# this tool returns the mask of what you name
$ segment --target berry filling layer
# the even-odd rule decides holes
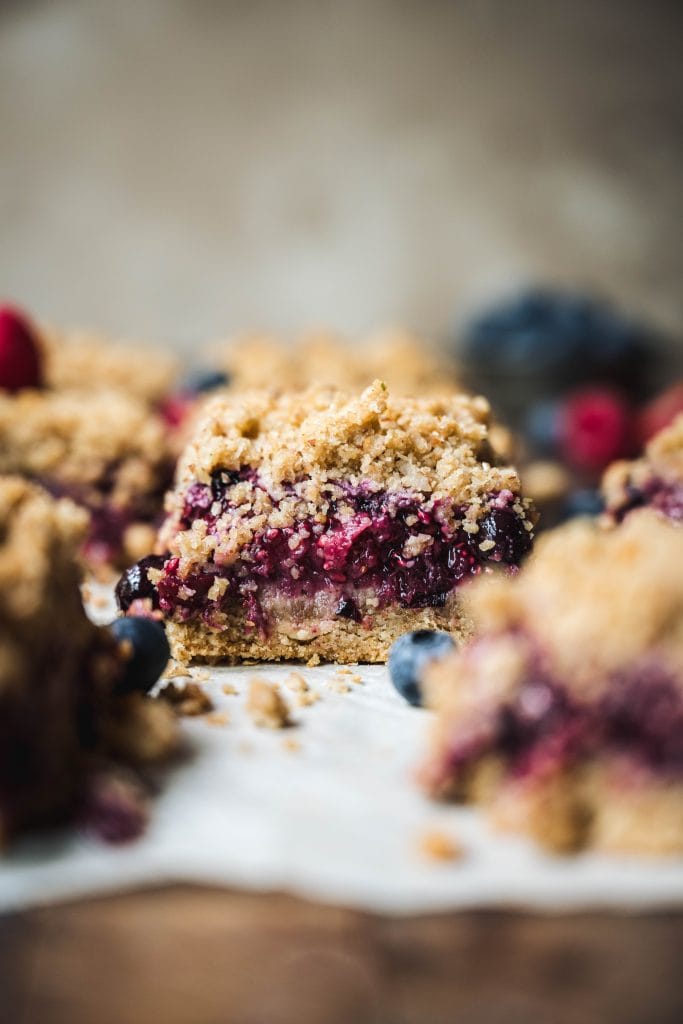
[[[514,495],[507,490],[490,496],[473,527],[462,510],[443,500],[426,501],[422,495],[371,490],[369,486],[330,489],[320,500],[319,510],[283,526],[269,525],[248,532],[248,541],[228,558],[221,556],[223,536],[236,523],[250,520],[244,504],[236,506],[234,486],[247,482],[250,488],[261,488],[253,470],[215,474],[210,485],[193,484],[186,493],[178,534],[184,538],[200,536],[212,556],[189,565],[174,553],[141,570],[135,566],[121,580],[117,593],[124,612],[139,598],[148,598],[166,616],[180,622],[201,621],[211,629],[221,630],[227,615],[238,610],[248,627],[267,635],[274,618],[338,618],[370,623],[372,614],[391,605],[407,608],[444,607],[457,586],[491,562],[516,567],[532,545],[532,532]],[[277,522],[278,502],[269,496],[273,509],[268,522]]]
[[[594,702],[581,702],[570,693],[569,689],[540,669],[528,673],[525,681],[509,701],[483,711],[481,717],[458,729],[435,776],[440,784],[466,782],[470,769],[487,756],[494,756],[502,763],[507,777],[533,782],[561,773],[575,765],[597,759],[614,758],[624,764],[624,782],[638,779],[644,771],[668,778],[683,779],[683,690],[671,673],[655,660],[648,660],[610,678],[600,699]]]

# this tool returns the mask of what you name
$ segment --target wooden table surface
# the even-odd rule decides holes
[[[679,1024],[683,1019],[683,913],[630,915],[594,914],[551,916],[482,912],[391,918],[310,903],[284,895],[251,894],[210,889],[175,887],[86,901],[0,918],[0,1024],[233,1024],[469,1024]]]

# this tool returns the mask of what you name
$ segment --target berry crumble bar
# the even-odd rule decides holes
[[[432,399],[394,398],[379,380],[358,395],[318,387],[288,394],[253,392],[211,399],[182,458],[160,538],[162,554],[148,557],[122,577],[117,590],[123,611],[151,602],[166,620],[174,656],[180,660],[312,659],[382,662],[395,638],[410,628],[441,628],[462,635],[466,630],[457,595],[459,584],[495,564],[516,567],[532,544],[534,512],[521,496],[516,470],[500,464],[489,442],[487,401],[463,395]]]
[[[478,630],[475,639],[461,651],[434,663],[425,670],[428,701],[438,711],[431,748],[421,776],[431,793],[485,805],[496,824],[529,833],[547,848],[564,852],[584,847],[658,854],[683,851],[683,533],[652,512],[644,512],[610,532],[586,521],[576,521],[539,539],[532,557],[516,579],[481,580],[471,587],[465,601]]]
[[[20,478],[0,477],[0,842],[29,827],[54,824],[76,817],[114,841],[132,837],[144,821],[144,790],[136,770],[164,761],[176,747],[177,737],[173,713],[164,704],[138,694],[117,694],[126,656],[107,629],[96,628],[86,617],[81,602],[76,554],[87,521],[84,512],[67,500],[54,501],[45,491]]]
[[[619,522],[633,510],[646,507],[654,509],[674,523],[683,525],[683,414],[679,414],[671,424],[659,432],[647,445],[643,457],[632,461],[618,461],[608,468],[603,481],[603,490],[608,521]]]
[[[155,534],[152,524],[162,509],[164,491],[172,479],[173,461],[164,425],[142,402],[119,391],[80,392],[25,389],[12,395],[0,391],[0,473],[21,475],[41,484],[55,496],[68,496],[89,511],[90,528],[83,551],[90,568],[98,574],[109,572],[112,566],[124,567],[150,548]]]

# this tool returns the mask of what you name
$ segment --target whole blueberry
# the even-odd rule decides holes
[[[150,598],[154,604],[155,596],[155,590],[147,575],[149,569],[161,569],[167,556],[148,555],[126,570],[122,575],[116,585],[115,594],[118,605],[121,611],[126,612],[135,600]]]
[[[128,693],[136,691],[146,693],[158,680],[165,668],[170,657],[170,650],[164,626],[154,619],[130,616],[119,619],[111,623],[111,631],[118,642],[130,645],[130,653],[125,662],[124,674],[118,686],[119,692]]]
[[[407,633],[398,638],[392,646],[389,655],[388,664],[391,681],[399,693],[413,706],[422,706],[421,682],[421,673],[427,663],[445,656],[457,646],[449,633],[423,629]]]
[[[601,514],[604,508],[600,492],[592,488],[580,488],[571,492],[565,500],[562,510],[562,519],[565,520],[581,516],[595,517]]]
[[[225,372],[217,369],[205,368],[200,368],[188,374],[183,382],[182,391],[188,394],[203,394],[227,386],[230,380],[229,375]]]

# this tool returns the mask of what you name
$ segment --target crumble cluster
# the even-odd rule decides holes
[[[47,387],[57,390],[119,390],[148,404],[158,404],[170,393],[179,376],[179,366],[177,360],[165,351],[131,341],[113,341],[92,331],[80,330],[62,330],[51,326],[39,325],[38,330],[44,357]]]
[[[663,486],[683,488],[683,414],[679,414],[671,424],[654,436],[647,445],[643,456],[633,461],[621,460],[611,465],[605,473],[602,487],[607,513],[617,514],[630,506],[635,492],[646,493],[651,484],[656,483]]]
[[[328,331],[309,332],[289,343],[283,338],[267,334],[247,334],[212,346],[213,359],[229,374],[232,389],[238,391],[273,387],[273,381],[283,390],[303,390],[315,384],[333,386],[354,391],[363,389],[378,378],[384,380],[393,392],[400,394],[444,394],[459,389],[453,365],[424,340],[404,331],[386,330],[352,343]]]
[[[213,558],[217,537],[207,535],[204,521],[197,519],[190,530],[178,533],[188,488],[197,483],[210,484],[214,473],[252,468],[258,472],[258,487],[249,479],[231,485],[231,502],[235,507],[221,537],[220,561],[226,565],[264,527],[286,527],[309,517],[323,522],[330,499],[342,502],[348,489],[362,486],[395,493],[417,493],[427,509],[443,498],[464,509],[465,528],[476,534],[478,521],[492,492],[510,492],[515,512],[524,518],[528,506],[519,495],[520,480],[514,467],[500,466],[489,439],[489,407],[485,399],[459,394],[441,398],[393,397],[384,383],[377,381],[358,396],[320,386],[299,393],[247,392],[237,397],[217,396],[208,402],[194,436],[179,463],[175,493],[167,505],[169,516],[161,538],[189,564]]]
[[[0,840],[28,826],[54,823],[86,808],[90,782],[118,766],[132,767],[159,763],[169,757],[178,742],[172,714],[160,704],[138,694],[116,694],[126,657],[108,630],[99,629],[86,618],[81,601],[76,553],[87,526],[87,516],[69,501],[52,499],[42,489],[16,477],[0,477]]]

